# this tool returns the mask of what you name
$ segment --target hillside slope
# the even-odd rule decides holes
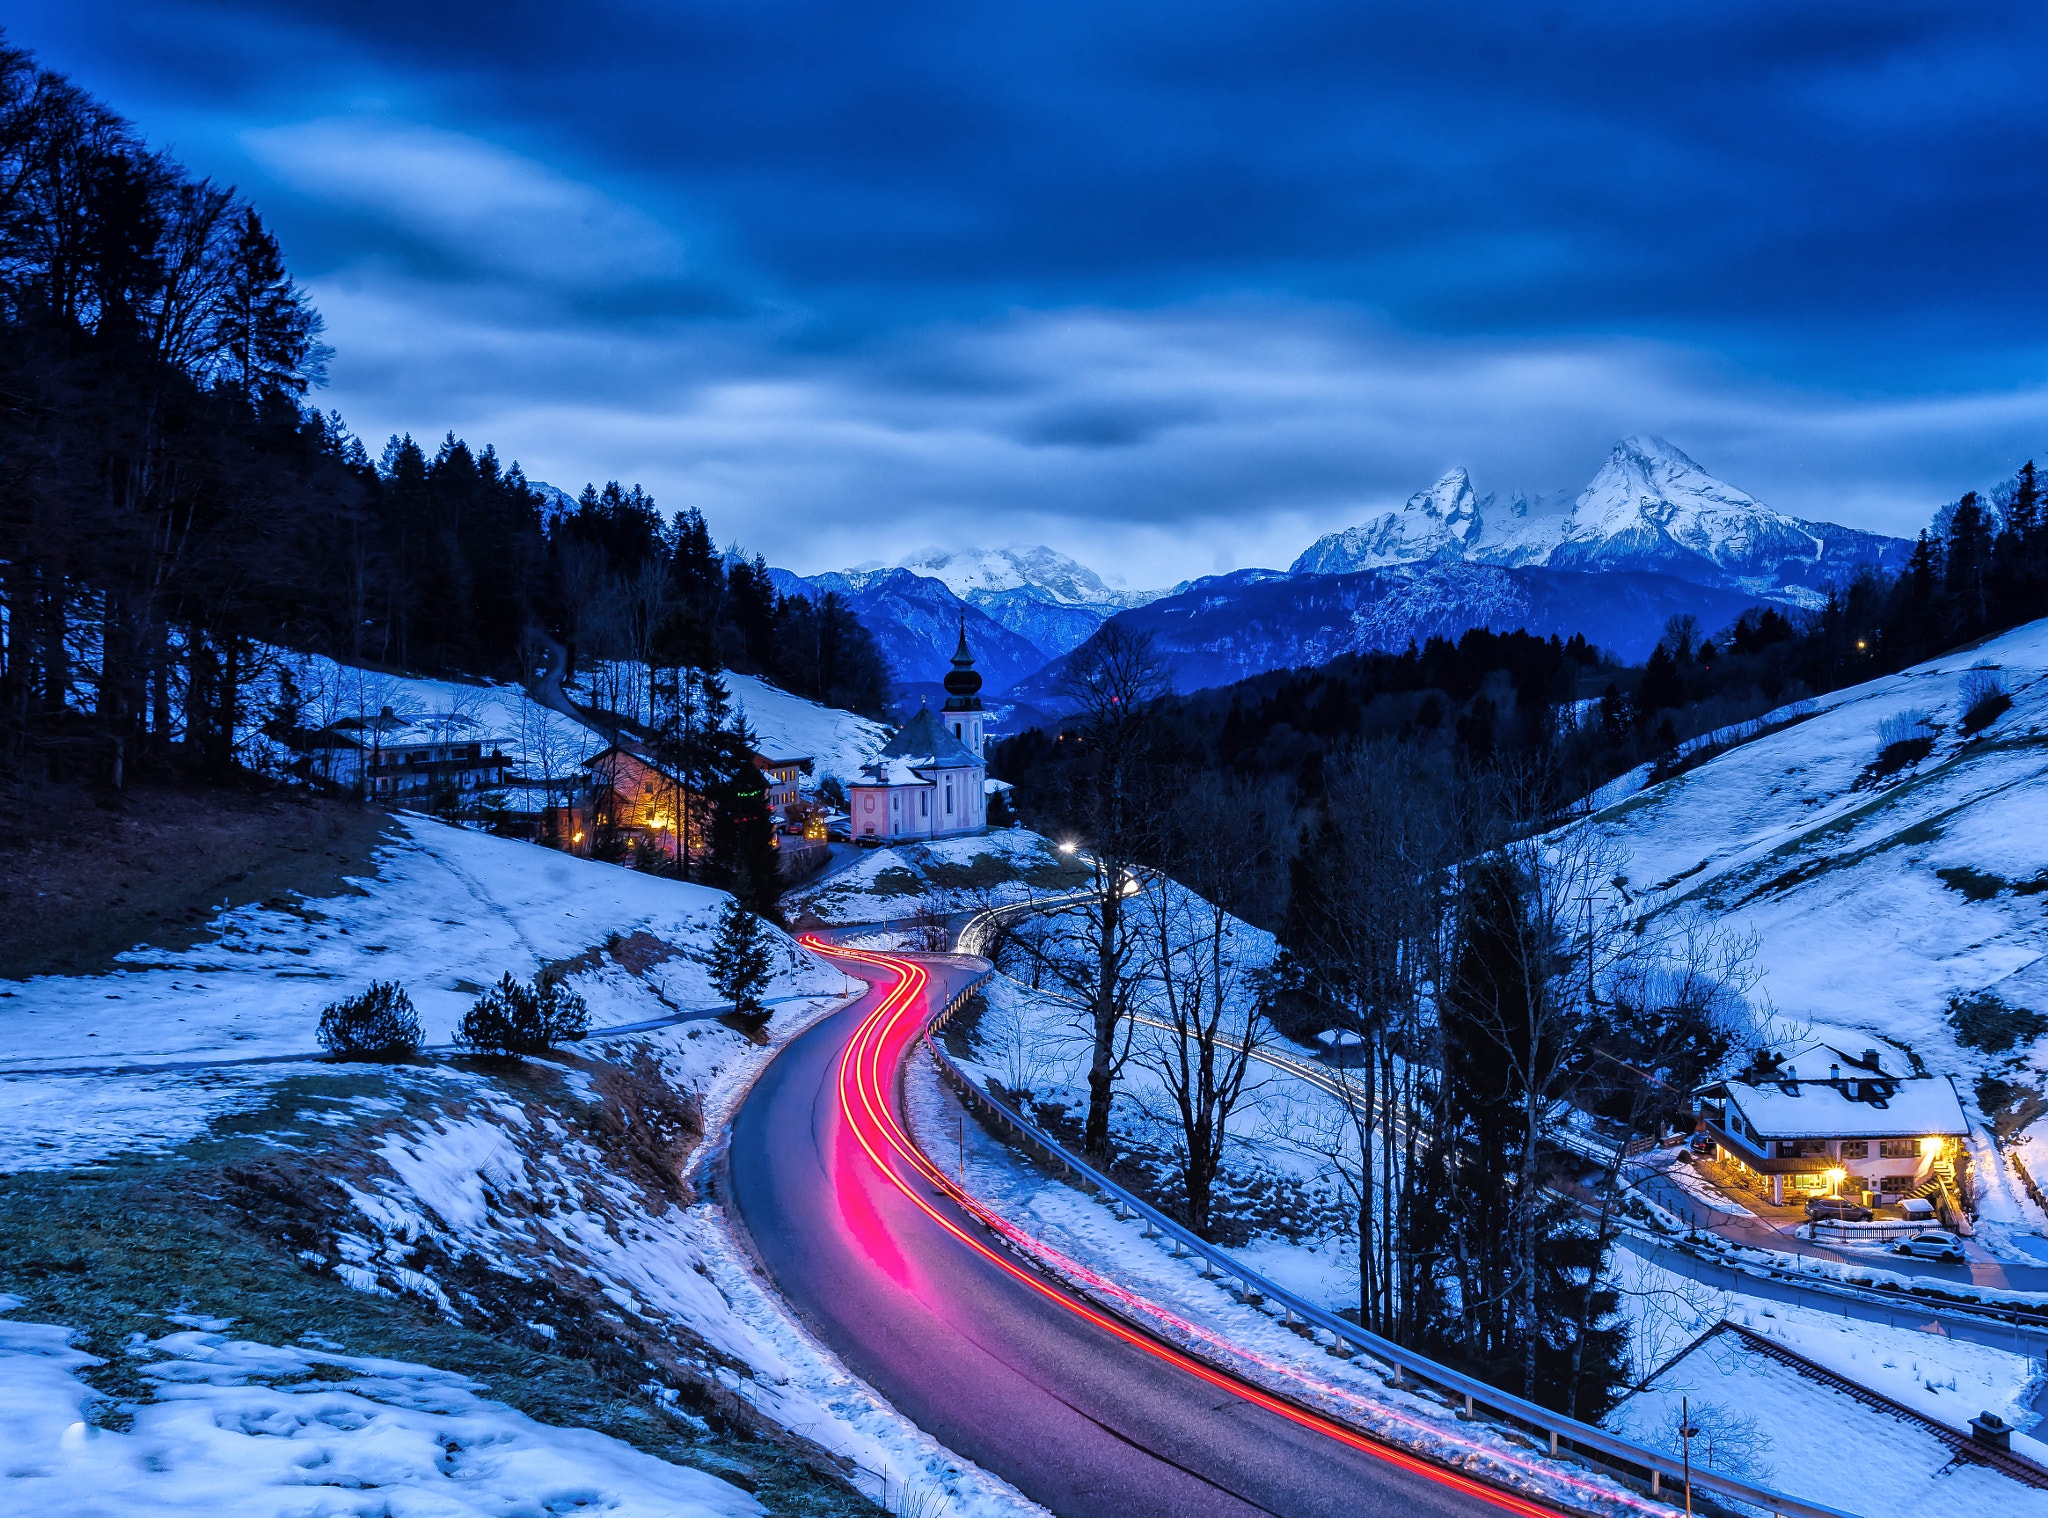
[[[1983,644],[1817,700],[1805,720],[1720,755],[1701,767],[1608,805],[1584,823],[1616,845],[1628,894],[1660,912],[1694,904],[1728,927],[1758,935],[1763,992],[1775,1010],[1779,1045],[1826,1039],[1858,1050],[1875,1040],[1911,1052],[1935,1072],[1952,1076],[1968,1107],[2009,1127],[2031,1116],[2026,1092],[2048,1089],[2048,624],[2037,622]],[[2010,692],[2012,707],[1974,736],[1963,733],[1964,683],[1994,671]],[[1879,749],[1922,716],[1933,744],[1925,757],[1887,776],[1876,773]],[[1977,1176],[1996,1193],[2010,1172],[1981,1144]],[[2048,1163],[2048,1146],[2022,1135],[2019,1141]]]

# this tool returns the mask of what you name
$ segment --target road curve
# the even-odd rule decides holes
[[[996,1248],[909,1140],[901,1120],[900,1069],[928,1017],[929,999],[951,996],[974,972],[962,964],[838,950],[812,944],[872,986],[867,996],[797,1037],[773,1060],[736,1114],[730,1149],[730,1208],[783,1294],[848,1366],[940,1442],[1006,1479],[1061,1518],[1276,1514],[1290,1518],[1499,1514],[1550,1515],[1553,1510],[1364,1438],[1156,1342],[1062,1291]]]

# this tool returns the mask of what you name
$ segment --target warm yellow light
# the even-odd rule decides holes
[[[1825,1173],[1831,1189],[1838,1189],[1846,1176],[1845,1170],[1837,1168],[1830,1168]]]
[[[572,841],[576,843],[581,843],[585,836],[583,832],[579,831],[573,834]]]

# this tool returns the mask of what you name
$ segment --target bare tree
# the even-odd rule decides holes
[[[1282,784],[1270,781],[1246,783],[1203,770],[1160,799],[1161,856],[1174,879],[1159,881],[1134,906],[1148,943],[1154,1011],[1165,1026],[1146,1041],[1144,1058],[1159,1073],[1180,1131],[1180,1167],[1190,1229],[1211,1237],[1213,1189],[1222,1172],[1232,1116],[1255,1087],[1248,1080],[1256,1052],[1266,1035],[1265,989],[1257,968],[1243,962],[1248,929],[1230,910],[1279,887],[1292,831],[1293,810]]]
[[[1084,1148],[1096,1159],[1107,1159],[1114,1084],[1129,1046],[1125,1022],[1141,960],[1123,909],[1127,893],[1136,889],[1147,818],[1140,791],[1151,736],[1150,705],[1169,688],[1168,674],[1149,637],[1111,620],[1070,659],[1061,683],[1061,697],[1073,715],[1069,732],[1085,753],[1077,800],[1089,835],[1084,843],[1094,872],[1095,896],[1078,914],[1093,967],[1084,998],[1092,1026],[1093,1048],[1088,1072],[1089,1104],[1083,1134]]]

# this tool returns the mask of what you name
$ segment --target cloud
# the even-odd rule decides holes
[[[380,116],[345,116],[246,130],[240,137],[250,156],[280,183],[328,211],[354,214],[382,231],[370,246],[405,247],[413,270],[463,279],[502,279],[560,289],[639,287],[685,281],[692,273],[690,253],[678,234],[648,214],[566,174],[486,140],[439,128]]]
[[[856,344],[815,345],[801,320],[777,317],[626,338],[569,320],[521,325],[441,314],[402,282],[360,282],[355,290],[317,289],[339,347],[334,402],[373,438],[426,418],[520,458],[530,473],[573,491],[589,478],[640,481],[667,506],[698,505],[719,533],[802,572],[899,555],[925,542],[1046,541],[1134,584],[1166,584],[1226,565],[1285,565],[1313,538],[1399,501],[1456,462],[1470,467],[1482,489],[1578,490],[1618,436],[1663,432],[1725,477],[1791,513],[1910,534],[1942,500],[2008,472],[2048,430],[2048,393],[2039,388],[1877,401],[1770,382],[1689,348],[1631,340],[1455,340],[1400,334],[1340,307],[1270,300],[1196,302],[1148,312],[1093,308],[1017,311],[989,321],[929,323]]]

